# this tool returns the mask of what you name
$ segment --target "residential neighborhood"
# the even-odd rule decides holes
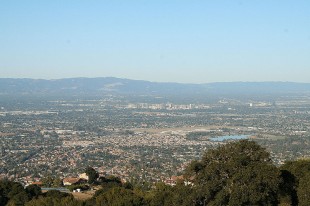
[[[275,164],[280,165],[289,160],[308,157],[310,154],[307,146],[310,142],[306,137],[310,134],[309,125],[309,100],[306,96],[293,99],[283,97],[276,101],[267,99],[263,101],[222,99],[216,102],[207,102],[185,104],[176,102],[152,103],[140,103],[130,102],[122,97],[109,97],[105,99],[95,100],[73,100],[33,101],[16,104],[1,103],[0,116],[0,136],[1,146],[0,177],[21,182],[25,185],[29,184],[29,179],[34,182],[40,182],[43,177],[50,176],[63,179],[63,185],[68,185],[88,179],[84,176],[79,176],[87,166],[93,167],[101,176],[112,175],[119,177],[124,181],[139,181],[164,182],[173,176],[179,176],[190,161],[201,158],[208,149],[217,147],[239,138],[246,138],[257,142],[270,151]]]

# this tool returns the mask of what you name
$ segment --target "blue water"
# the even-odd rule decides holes
[[[248,139],[249,135],[234,135],[230,136],[221,136],[213,138],[208,139],[211,141],[216,141],[220,142],[228,140],[235,140]]]

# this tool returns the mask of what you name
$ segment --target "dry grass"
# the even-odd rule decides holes
[[[74,192],[70,193],[73,195],[75,199],[80,200],[86,200],[92,198],[94,194],[93,192],[77,192],[73,193]]]

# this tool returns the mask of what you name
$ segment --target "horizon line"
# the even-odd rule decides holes
[[[306,84],[310,84],[310,82],[287,81],[281,81],[277,80],[271,81],[218,81],[201,83],[183,82],[163,81],[165,82],[148,80],[140,79],[134,79],[118,77],[109,76],[103,77],[105,76],[95,77],[85,77],[79,76],[81,77],[72,77],[54,78],[50,78],[52,79],[47,78],[43,78],[23,77],[0,77],[0,79],[10,79],[21,80],[25,79],[32,80],[38,80],[53,81],[71,79],[107,79],[109,78],[114,79],[118,79],[134,81],[141,81],[153,83],[166,83],[185,84],[191,84],[198,85],[207,84],[226,83],[289,83]]]

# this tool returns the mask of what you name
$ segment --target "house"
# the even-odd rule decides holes
[[[31,185],[36,185],[40,187],[44,184],[43,183],[38,181],[39,182],[32,182]]]
[[[87,180],[89,179],[88,175],[85,173],[81,173],[83,174],[79,174],[79,178]]]
[[[82,178],[77,178],[67,177],[69,178],[64,178],[63,181],[63,185],[66,186],[73,185],[82,184],[87,182],[87,180]]]
[[[181,176],[172,176],[169,178],[165,180],[165,184],[173,186],[175,186],[178,181],[184,181],[184,179],[183,175]]]
[[[193,185],[193,183],[191,182],[193,179],[192,177],[188,180],[185,179],[183,175],[179,176],[172,176],[164,181],[165,183],[165,184],[169,185],[174,186],[178,183],[176,182],[181,182],[186,185]]]

